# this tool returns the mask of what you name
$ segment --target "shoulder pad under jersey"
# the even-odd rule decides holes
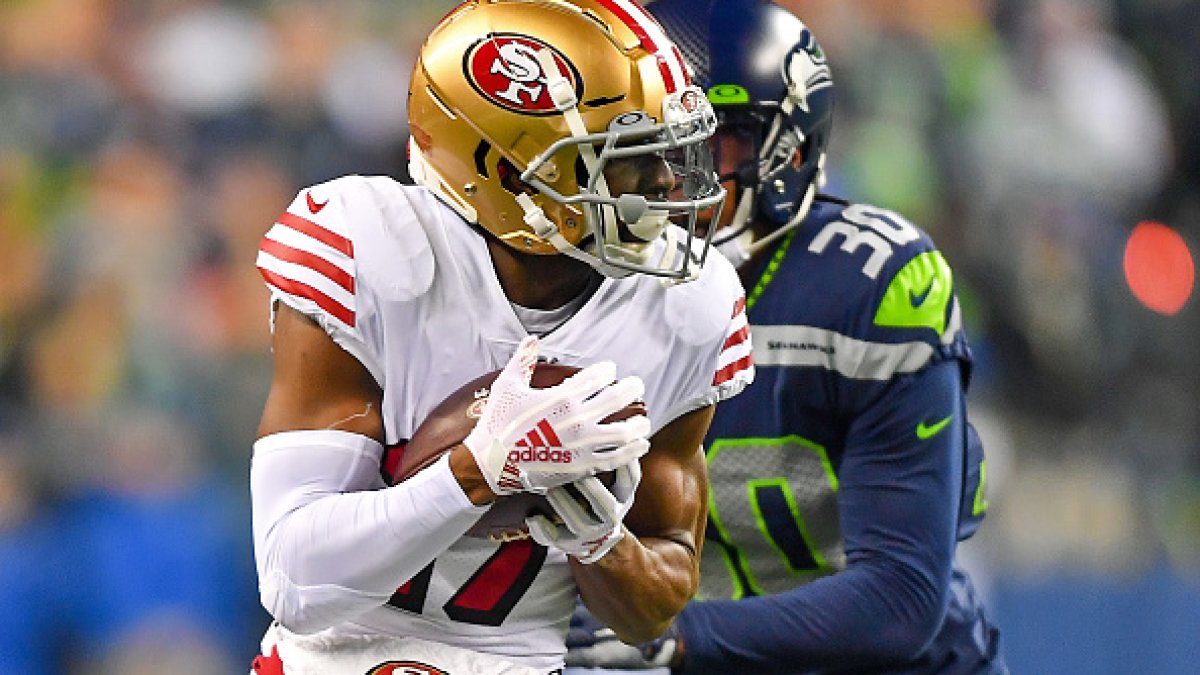
[[[420,208],[437,209],[435,203],[423,204],[424,190],[400,184],[387,177],[348,176],[303,189],[266,234],[261,243],[257,262],[260,272],[276,297],[324,323],[331,318],[346,329],[353,330],[361,317],[364,289],[388,299],[404,299],[418,296],[428,289],[433,277],[433,259],[428,238],[420,222]]]
[[[825,318],[832,321],[837,314],[848,309],[862,332],[875,333],[897,330],[927,332],[926,338],[941,342],[953,339],[952,332],[960,329],[954,318],[956,304],[952,269],[926,233],[893,211],[868,205],[818,201],[792,247],[803,248],[804,267],[817,293],[834,293],[840,301],[830,306]]]
[[[724,400],[737,394],[753,381],[755,373],[752,356],[752,343],[745,310],[746,304],[743,287],[734,267],[720,254],[713,252],[706,260],[703,271],[696,280],[667,287],[663,299],[663,314],[666,324],[682,342],[691,345],[720,345],[711,385],[715,388],[716,400]]]
[[[780,363],[820,361],[849,377],[876,379],[913,371],[939,358],[968,356],[951,268],[926,233],[892,211],[862,204],[850,204],[818,199],[789,247],[786,264],[780,266],[753,319],[757,342],[766,341]]]

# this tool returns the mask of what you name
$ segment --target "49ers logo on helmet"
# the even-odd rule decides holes
[[[446,671],[423,663],[411,661],[389,661],[375,666],[368,671],[366,675],[449,675]]]
[[[578,69],[558,51],[543,41],[526,35],[511,33],[494,33],[476,43],[468,51],[464,60],[464,68],[467,79],[477,92],[496,105],[515,112],[533,115],[549,115],[557,112],[546,85],[547,77],[536,55],[543,49],[550,50],[560,71],[572,84],[577,96],[581,94],[582,84]]]

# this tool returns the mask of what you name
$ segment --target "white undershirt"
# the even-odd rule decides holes
[[[547,310],[529,308],[509,302],[516,316],[526,331],[533,335],[543,337],[566,322],[575,315],[591,296],[602,280],[598,279],[589,284],[578,296],[560,307]]]

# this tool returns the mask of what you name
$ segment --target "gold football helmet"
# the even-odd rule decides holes
[[[716,128],[716,118],[703,91],[692,85],[681,55],[659,26],[634,0],[471,0],[452,10],[428,36],[415,66],[409,90],[410,172],[416,181],[431,188],[467,220],[476,223],[516,249],[533,254],[564,254],[586,261],[610,277],[642,272],[678,280],[692,279],[707,255],[711,233],[697,234],[697,213],[721,206],[725,194],[713,170],[707,140]],[[611,160],[649,155],[665,160],[675,173],[676,188],[668,195],[610,194],[603,171]]]

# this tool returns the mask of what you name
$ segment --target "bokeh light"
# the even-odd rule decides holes
[[[1164,224],[1152,221],[1142,221],[1134,228],[1126,244],[1123,261],[1125,277],[1132,293],[1147,308],[1158,313],[1171,316],[1179,312],[1186,303],[1193,289],[1195,277],[1195,266],[1193,257],[1183,237],[1176,231]]]

